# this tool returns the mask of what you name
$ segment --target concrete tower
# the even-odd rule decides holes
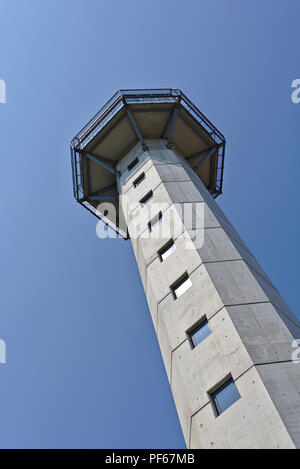
[[[116,93],[112,98],[73,140],[71,146],[74,192],[76,200],[123,237],[131,240],[186,443],[188,448],[300,448],[300,365],[292,361],[293,347],[300,336],[299,322],[240,237],[214,200],[222,191],[225,140],[223,136],[179,89],[158,90],[126,90]]]

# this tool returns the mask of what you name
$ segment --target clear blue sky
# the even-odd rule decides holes
[[[291,102],[291,81],[300,77],[299,56],[299,28],[300,4],[298,0],[208,0],[110,0],[0,0],[0,76],[7,84],[7,104],[0,104],[1,166],[1,254],[0,337],[7,342],[7,365],[0,364],[0,448],[33,447],[181,448],[184,443],[130,242],[119,240],[101,240],[96,237],[96,218],[75,203],[72,193],[69,141],[118,88],[178,87],[182,89],[223,133],[228,141],[224,179],[224,194],[217,200],[294,311],[299,311],[299,134],[300,106]]]

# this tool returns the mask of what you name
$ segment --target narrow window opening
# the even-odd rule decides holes
[[[162,262],[174,252],[176,248],[174,241],[172,239],[164,246],[158,252],[161,263]]]
[[[210,394],[217,416],[221,414],[238,400],[240,399],[240,395],[238,391],[234,381],[232,377],[223,384],[223,385]]]
[[[189,289],[192,285],[192,283],[187,273],[186,274],[174,284],[171,287],[174,299],[176,299],[179,297]]]
[[[203,319],[194,326],[187,332],[192,348],[194,348],[206,339],[211,333],[208,323],[208,321],[205,316],[205,318]]]
[[[150,232],[154,230],[162,221],[162,212],[160,211],[156,217],[151,221],[148,223],[148,227]]]
[[[133,180],[133,185],[135,189],[145,178],[145,173],[142,173],[137,179],[136,178],[134,182]]]
[[[150,202],[153,197],[153,193],[152,190],[148,192],[140,201],[140,202],[142,205],[146,205]]]
[[[132,170],[137,164],[139,160],[140,159],[136,158],[128,165],[128,168],[127,166],[128,171]]]

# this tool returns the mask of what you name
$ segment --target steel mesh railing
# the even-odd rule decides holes
[[[215,197],[222,193],[225,147],[225,139],[223,135],[185,95],[178,89],[167,88],[165,89],[146,89],[118,90],[112,97],[83,128],[74,138],[71,143],[71,154],[74,196],[78,200],[84,197],[82,165],[82,156],[75,149],[83,149],[106,124],[126,105],[142,103],[178,103],[196,120],[218,145],[222,144],[218,150],[218,163],[217,170],[216,187],[212,195]]]

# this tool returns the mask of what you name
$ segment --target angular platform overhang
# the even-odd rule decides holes
[[[127,239],[127,229],[123,221],[123,216],[119,212],[118,194],[116,182],[117,173],[116,168],[117,163],[139,142],[143,148],[147,149],[145,141],[151,139],[165,139],[167,145],[188,161],[214,198],[222,193],[222,188],[225,148],[225,138],[215,127],[179,89],[160,89],[158,90],[120,90],[111,99],[76,136],[71,143],[71,153],[74,193],[75,199],[123,237]],[[117,218],[113,219],[97,208],[101,201],[114,204]],[[101,208],[106,205],[102,203]]]

